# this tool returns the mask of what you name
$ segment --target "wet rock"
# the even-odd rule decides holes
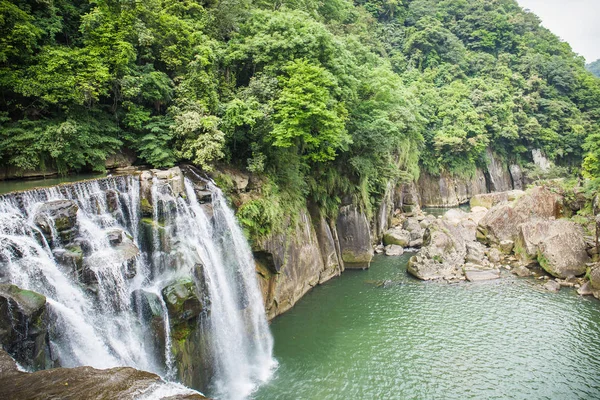
[[[117,211],[120,209],[119,200],[119,192],[113,189],[108,189],[105,191],[106,201],[108,211],[112,213]]]
[[[356,269],[363,269],[368,268],[373,256],[373,250],[371,246],[371,241],[370,228],[366,216],[355,207],[349,205],[341,208],[336,223],[342,257],[344,262],[345,268]]]
[[[403,254],[404,252],[404,250],[402,246],[394,245],[389,245],[385,247],[385,254],[388,256],[399,256]]]
[[[49,351],[46,343],[47,335],[47,318],[46,299],[43,295],[30,291],[21,289],[14,285],[0,284],[0,343],[3,349],[7,351],[22,365],[36,369],[44,369],[49,363]]]
[[[179,167],[174,167],[167,170],[151,170],[152,174],[160,181],[169,185],[171,189],[173,196],[177,197],[180,196],[185,195],[184,177]]]
[[[557,292],[560,290],[561,286],[557,281],[553,280],[549,280],[548,282],[543,285],[543,288],[548,291],[551,292]]]
[[[39,227],[49,244],[56,247],[58,244],[57,239],[64,244],[73,240],[76,235],[77,216],[78,206],[74,201],[68,200],[53,200],[42,204],[37,210],[34,219],[34,223]],[[58,239],[53,237],[54,229],[58,235]]]
[[[198,317],[204,308],[195,291],[195,285],[193,281],[188,279],[181,279],[165,287],[162,291],[162,295],[167,307],[170,316],[173,320],[172,324],[176,324],[181,321],[187,321]]]
[[[157,350],[155,356],[159,360],[164,364],[166,363],[165,356],[166,337],[165,334],[165,311],[159,295],[142,289],[137,289],[131,294],[132,307],[143,322],[143,326],[145,329],[145,342],[153,344],[153,348]]]
[[[120,265],[125,278],[132,279],[136,274],[136,261],[139,254],[139,250],[130,237],[123,233],[121,239],[121,243],[112,244],[111,248],[92,253],[89,257],[84,257],[81,270],[74,271],[79,280],[86,285],[95,285],[98,281],[98,274],[103,274],[107,269],[111,269],[116,265]]]
[[[123,242],[123,238],[125,234],[122,229],[113,229],[106,232],[106,237],[110,244],[114,246],[115,246]]]
[[[91,367],[61,368],[52,369],[29,373],[19,371],[14,362],[4,351],[0,350],[0,398],[15,400],[42,400],[53,399],[74,400],[78,399],[95,400],[117,399],[122,400],[134,400],[145,394],[152,398],[165,399],[158,394],[160,388],[167,384],[157,375],[127,367],[122,367],[99,370]],[[181,399],[198,400],[205,399],[205,397],[191,391],[181,390],[181,394],[169,398],[174,399]],[[157,395],[153,397],[153,391],[157,391]]]

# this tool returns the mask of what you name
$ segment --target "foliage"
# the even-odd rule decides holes
[[[125,147],[136,152],[141,162],[164,168],[186,160],[210,171],[220,161],[267,177],[270,189],[239,210],[240,218],[253,235],[265,235],[298,207],[278,208],[277,204],[311,202],[332,216],[341,203],[355,202],[369,214],[380,201],[390,181],[411,181],[421,170],[468,175],[485,162],[489,150],[512,162],[524,165],[532,161],[531,149],[541,149],[556,166],[554,172],[582,173],[600,186],[600,80],[585,70],[584,60],[573,53],[569,46],[540,25],[538,17],[520,8],[515,0],[304,0],[232,0],[60,1],[0,0],[0,163],[22,169],[103,170],[106,158]],[[587,66],[593,72],[598,70],[597,61]]]

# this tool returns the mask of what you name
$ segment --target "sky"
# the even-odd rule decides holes
[[[522,7],[528,9],[540,17],[543,26],[547,28],[564,40],[568,42],[575,52],[585,57],[588,63],[600,59],[600,0],[517,0]]]

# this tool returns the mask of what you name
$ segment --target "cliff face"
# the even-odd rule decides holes
[[[507,163],[489,149],[487,153],[487,165],[483,168],[478,168],[472,177],[463,177],[453,176],[447,173],[436,176],[422,172],[417,184],[421,200],[421,207],[453,207],[468,203],[471,198],[480,194],[506,191],[514,189],[523,189],[526,180],[519,165]]]
[[[303,209],[296,223],[288,225],[283,233],[272,235],[255,245],[254,253],[268,317],[270,319],[287,311],[305,294],[313,287],[341,274],[346,269],[361,269],[368,268],[373,255],[373,245],[380,243],[384,233],[391,227],[396,214],[401,212],[409,216],[413,215],[422,207],[455,207],[469,202],[471,198],[479,194],[523,188],[525,182],[520,166],[508,164],[495,154],[488,150],[488,163],[484,169],[477,169],[473,177],[461,178],[446,173],[436,176],[423,172],[416,183],[389,183],[380,205],[370,220],[356,206],[348,205],[340,207],[337,220],[333,221],[321,217],[316,209]]]
[[[288,310],[305,294],[313,287],[341,274],[345,268],[368,268],[373,255],[370,231],[366,216],[354,207],[347,206],[342,209],[336,222],[325,219],[315,210],[304,209],[296,222],[287,226],[282,233],[271,235],[255,245],[255,257],[268,318],[272,319]]]

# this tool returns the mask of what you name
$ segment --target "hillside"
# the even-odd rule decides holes
[[[368,211],[378,202],[390,178],[411,181],[421,172],[469,175],[484,162],[487,148],[509,161],[524,166],[531,162],[531,149],[540,149],[563,170],[593,178],[600,177],[600,82],[585,70],[584,60],[543,26],[534,14],[523,11],[514,0],[435,1],[427,0],[322,1],[174,0],[136,2],[108,0],[65,0],[46,2],[0,0],[0,164],[25,169],[55,168],[62,173],[88,169],[103,170],[107,156],[127,149],[136,153],[138,162],[164,168],[186,160],[210,171],[217,162],[244,169],[264,177],[263,197],[240,210],[240,217],[254,236],[266,235],[294,205],[310,200],[326,213],[333,211],[347,197]]]

